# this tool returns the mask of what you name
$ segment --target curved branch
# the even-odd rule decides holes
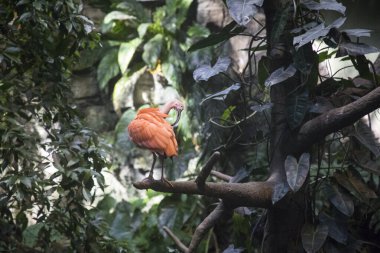
[[[170,181],[170,185],[164,181],[147,179],[132,184],[138,189],[151,189],[160,192],[204,195],[206,196],[220,198],[224,200],[231,206],[261,207],[266,208],[270,207],[272,204],[271,200],[275,182],[270,181],[241,183],[214,183],[210,182],[205,184],[201,189],[194,181]]]
[[[308,147],[327,135],[341,129],[354,123],[362,117],[371,112],[379,108],[380,108],[380,86],[362,97],[351,103],[341,107],[333,109],[305,123],[301,128],[296,138],[297,142],[294,148],[294,152],[297,153]]]
[[[189,247],[186,247],[180,240],[169,228],[163,227],[164,231],[169,235],[180,250],[185,253],[191,253],[195,251],[204,237],[207,232],[221,219],[226,216],[228,216],[232,213],[232,209],[226,207],[222,200],[216,207],[197,227],[192,237]]]
[[[233,210],[229,208],[224,205],[223,201],[222,200],[216,207],[198,226],[195,231],[192,237],[187,253],[195,252],[196,249],[205,235],[209,230],[210,229],[215,226],[216,223],[224,217],[230,215],[232,211]]]
[[[215,163],[219,160],[220,156],[220,152],[217,151],[212,154],[212,155],[208,160],[204,166],[201,170],[198,176],[195,181],[197,183],[198,187],[204,187],[205,183],[205,182],[211,171]]]

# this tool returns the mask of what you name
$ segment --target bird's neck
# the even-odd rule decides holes
[[[171,109],[172,109],[171,102],[167,102],[167,103],[163,105],[160,109],[161,112],[167,114],[168,114]]]

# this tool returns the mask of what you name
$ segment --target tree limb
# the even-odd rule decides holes
[[[218,171],[212,170],[211,173],[211,175],[215,176],[215,177],[224,181],[229,182],[233,177],[230,176],[225,174]]]
[[[341,107],[333,109],[305,123],[301,128],[296,138],[296,144],[293,151],[294,153],[298,153],[315,143],[322,138],[329,134],[337,131],[354,123],[362,117],[371,112],[379,108],[380,108],[380,86],[362,97],[351,103]]]
[[[202,195],[211,197],[220,198],[226,201],[229,205],[237,207],[239,206],[258,207],[266,208],[272,205],[271,199],[273,190],[276,183],[271,181],[258,182],[236,183],[214,183],[210,182],[205,184],[204,188],[199,188],[197,184],[193,181],[170,181],[170,184],[159,180],[152,180],[147,178],[139,182],[132,184],[138,189],[151,189],[159,192],[193,194]]]
[[[232,210],[224,205],[222,200],[216,207],[197,227],[192,237],[189,247],[186,247],[179,239],[169,228],[165,227],[163,228],[166,233],[172,238],[174,242],[181,251],[185,253],[191,253],[195,251],[204,237],[207,232],[213,227],[214,227],[217,222],[225,216],[231,215]]]
[[[219,160],[220,156],[220,152],[217,151],[213,153],[204,166],[201,170],[197,177],[195,181],[200,188],[204,187],[205,183],[205,182],[211,171],[215,163]]]
[[[196,249],[207,232],[213,227],[214,227],[217,222],[224,217],[229,215],[230,213],[231,215],[232,210],[224,205],[223,201],[216,206],[216,207],[198,226],[195,231],[193,235],[187,252],[185,253],[190,253],[195,252]]]

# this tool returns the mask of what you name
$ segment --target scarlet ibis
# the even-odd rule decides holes
[[[128,126],[128,131],[130,138],[138,147],[150,150],[153,154],[153,163],[149,174],[148,179],[153,180],[153,170],[157,157],[159,157],[162,165],[161,170],[161,181],[164,181],[171,185],[164,177],[164,159],[168,157],[170,158],[177,155],[178,150],[178,146],[173,128],[178,124],[182,110],[184,109],[184,105],[179,100],[173,100],[168,102],[161,108],[146,108],[139,110],[135,118]],[[167,121],[165,119],[171,109],[177,110],[177,116],[175,121],[172,125]]]

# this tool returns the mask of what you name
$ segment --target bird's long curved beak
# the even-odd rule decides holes
[[[179,122],[182,111],[183,110],[175,109],[177,112],[177,116],[175,122],[172,124],[170,125],[173,127],[177,127]]]

